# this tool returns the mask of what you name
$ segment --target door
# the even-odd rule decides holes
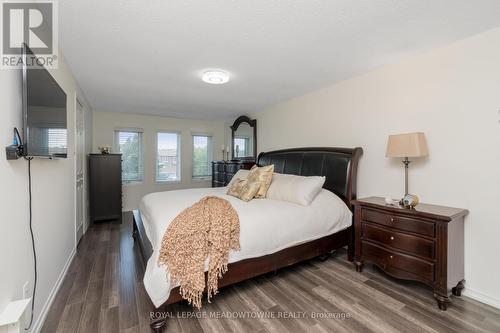
[[[83,235],[84,229],[84,222],[85,216],[84,212],[85,202],[84,176],[85,150],[84,114],[84,110],[82,105],[77,98],[76,101],[76,105],[75,120],[76,124],[75,129],[75,148],[76,178],[76,206],[75,204],[76,212],[76,243],[77,245]]]

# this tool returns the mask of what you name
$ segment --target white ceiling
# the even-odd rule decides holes
[[[100,110],[213,119],[228,118],[262,109],[279,102],[399,60],[406,56],[466,37],[500,25],[500,0],[303,0],[299,1],[245,0],[230,1],[226,0],[60,0],[60,24],[61,48],[77,80],[94,109]],[[201,81],[200,74],[206,68],[223,68],[231,73],[231,81],[224,85],[209,85]]]

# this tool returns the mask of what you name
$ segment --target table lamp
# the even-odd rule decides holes
[[[420,132],[416,133],[401,134],[393,135],[389,135],[387,144],[386,157],[395,157],[404,158],[402,161],[405,167],[405,195],[402,201],[402,204],[408,195],[408,167],[410,162],[409,158],[428,156],[428,149],[426,139],[424,133]],[[414,204],[403,204],[406,206],[414,207],[418,202],[418,198],[414,198],[417,200]]]

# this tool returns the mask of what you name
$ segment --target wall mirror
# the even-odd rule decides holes
[[[232,133],[231,149],[232,153],[232,159],[235,160],[252,160],[252,161],[256,159],[257,147],[256,132],[257,134],[256,119],[253,120],[246,116],[240,116],[234,123],[231,127]]]

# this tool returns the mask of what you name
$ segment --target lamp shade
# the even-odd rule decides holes
[[[428,151],[426,139],[424,133],[420,132],[415,133],[401,134],[393,135],[389,135],[387,144],[386,157],[420,157],[428,155]]]

